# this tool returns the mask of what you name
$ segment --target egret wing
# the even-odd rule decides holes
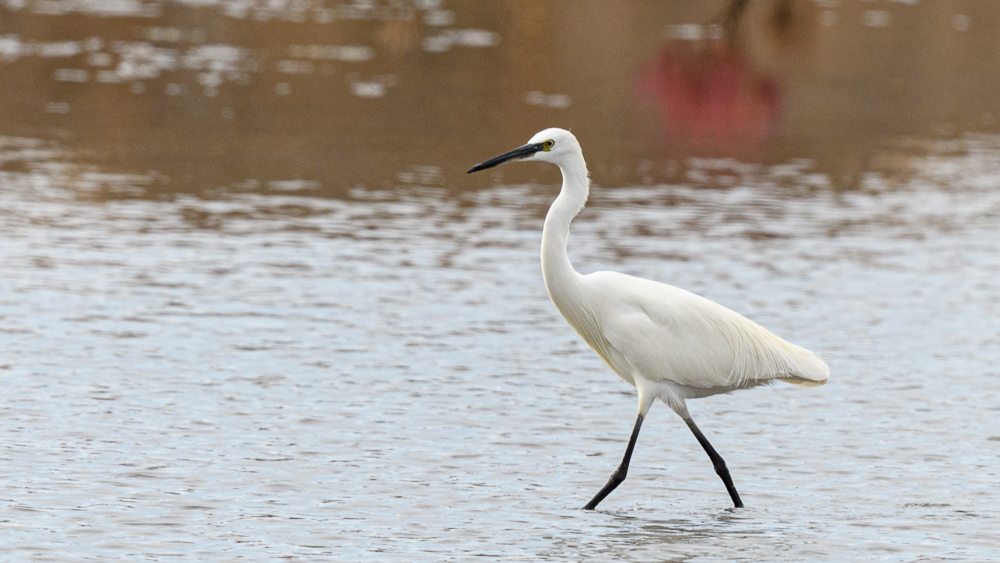
[[[699,388],[737,388],[780,378],[795,383],[819,384],[825,381],[829,373],[827,365],[807,350],[787,342],[746,318],[714,302],[676,287],[611,272],[602,272],[593,281],[598,293],[617,298],[601,300],[599,315],[607,342],[624,357],[633,370],[654,381],[668,380]]]

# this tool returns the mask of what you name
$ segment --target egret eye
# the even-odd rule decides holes
[[[542,147],[544,151],[548,151],[555,145],[554,141],[550,139],[551,140],[547,140],[542,143]]]

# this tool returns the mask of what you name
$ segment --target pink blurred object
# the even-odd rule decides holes
[[[775,78],[756,74],[745,59],[725,41],[719,41],[708,44],[688,41],[673,41],[661,49],[656,59],[641,69],[637,79],[637,91],[641,97],[652,101],[661,112],[662,130],[668,143],[685,143],[697,148],[711,148],[740,153],[752,151],[775,134],[779,125],[781,110],[780,85]]]

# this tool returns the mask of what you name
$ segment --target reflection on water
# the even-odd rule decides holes
[[[664,47],[658,59],[642,72],[638,87],[662,110],[662,129],[668,138],[684,139],[697,149],[713,149],[745,158],[762,157],[780,122],[781,103],[778,82],[772,77],[757,75],[738,51],[724,45],[718,45],[705,49],[697,49],[689,42],[673,42]]]
[[[1000,478],[996,470],[1000,335],[1000,139],[995,134],[997,4],[960,2],[662,1],[611,3],[420,0],[3,0],[0,4],[0,415],[0,538],[18,560],[169,559],[451,560],[824,561],[998,560]],[[573,229],[570,251],[579,270],[612,269],[677,284],[727,305],[827,358],[834,370],[830,385],[807,391],[784,386],[714,397],[691,405],[714,445],[725,455],[748,508],[735,512],[688,430],[664,407],[652,409],[627,483],[595,513],[578,510],[617,464],[634,415],[634,391],[608,372],[556,313],[541,282],[538,253],[542,216],[555,194],[555,170],[526,164],[468,178],[466,168],[552,125],[570,127],[581,137],[597,186]]]
[[[317,182],[320,193],[340,197],[357,185],[379,188],[412,181],[437,186],[453,186],[470,163],[522,142],[533,132],[552,125],[572,127],[587,148],[596,181],[604,186],[676,180],[684,175],[688,157],[730,157],[773,164],[808,157],[839,186],[854,186],[887,141],[904,137],[952,137],[956,132],[993,130],[999,73],[992,53],[1000,7],[957,2],[820,2],[788,0],[716,2],[640,1],[577,9],[576,3],[463,2],[442,0],[258,1],[235,0],[92,2],[61,0],[9,0],[0,6],[0,97],[7,109],[0,117],[0,133],[63,141],[79,161],[131,173],[157,172],[171,183],[160,192],[198,192],[250,181],[295,180]],[[535,172],[506,168],[492,176],[514,182],[535,178]]]

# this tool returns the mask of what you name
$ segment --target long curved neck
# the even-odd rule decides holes
[[[542,237],[541,260],[544,281],[550,296],[559,309],[564,309],[560,299],[568,292],[572,292],[579,283],[579,275],[572,267],[567,252],[567,243],[570,225],[573,219],[585,205],[589,192],[589,181],[585,162],[581,154],[577,159],[559,165],[563,176],[563,183],[560,193],[550,207],[545,220]]]

